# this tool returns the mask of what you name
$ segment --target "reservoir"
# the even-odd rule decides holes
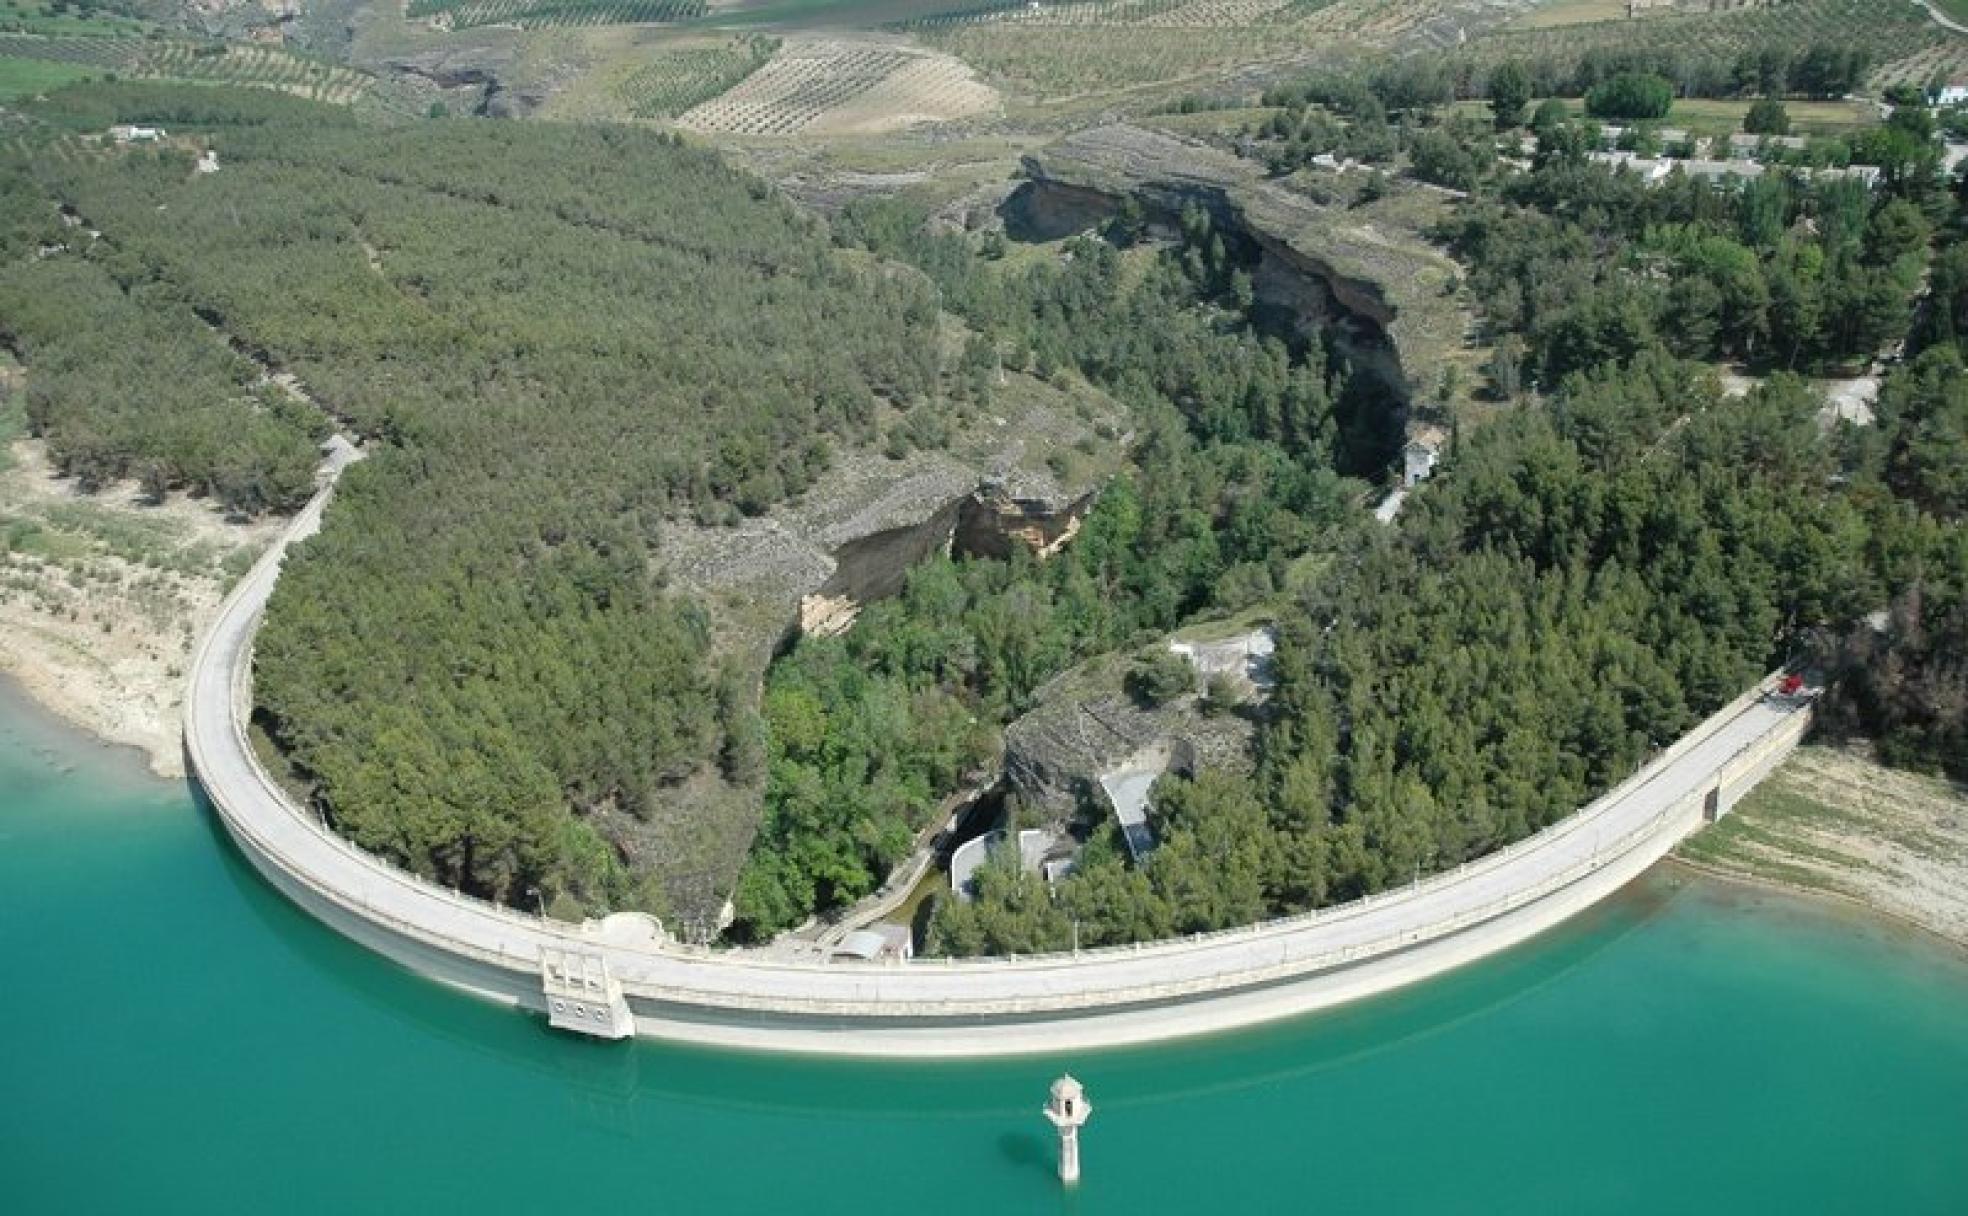
[[[149,778],[132,755],[94,745],[0,695],[0,1212],[30,1213],[527,1211],[884,1213],[1437,1212],[1968,1212],[1968,958],[1943,944],[1847,910],[1709,882],[1664,866],[1596,910],[1511,952],[1402,993],[1251,1032],[1115,1053],[941,1064],[810,1060],[579,1040],[412,977],[291,908],[249,870],[183,785]],[[1097,1113],[1082,1136],[1085,1183],[1068,1195],[1053,1177],[1053,1134],[1038,1112],[1050,1080],[1068,1067],[1085,1083]]]

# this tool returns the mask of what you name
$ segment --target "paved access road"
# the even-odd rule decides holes
[[[1208,1015],[1210,1003],[1265,987],[1277,991],[1466,940],[1483,942],[1365,989],[1384,989],[1510,944],[1613,889],[1701,823],[1701,800],[1731,763],[1794,734],[1796,707],[1750,694],[1711,719],[1618,789],[1574,817],[1497,855],[1372,900],[1242,930],[1145,946],[1035,958],[878,965],[779,961],[651,942],[631,946],[605,940],[599,929],[549,921],[456,895],[411,877],[351,847],[286,798],[261,771],[245,740],[252,638],[278,573],[281,547],[316,530],[335,477],[355,454],[339,448],[328,462],[329,486],[296,518],[286,540],[241,580],[194,660],[184,726],[191,766],[241,847],[338,909],[414,944],[408,955],[447,958],[504,982],[465,985],[495,995],[537,986],[542,948],[598,954],[639,1010],[683,1011],[682,1023],[736,1021],[749,1027],[742,1039],[706,1032],[705,1038],[773,1047],[771,1025],[794,1027],[803,1020],[828,1027],[831,1045],[787,1041],[795,1050],[882,1051],[881,1027],[946,1025],[967,1037],[908,1054],[959,1054],[997,1050],[984,1041],[993,1022],[1053,1023],[1118,1011],[1170,1007],[1167,1033],[1187,1033],[1239,1020]],[[1361,994],[1357,985],[1342,996],[1298,1002],[1301,1009]],[[1032,1034],[1018,1050],[1035,1050],[1052,1040]],[[1527,926],[1513,936],[1504,930],[1512,917]]]

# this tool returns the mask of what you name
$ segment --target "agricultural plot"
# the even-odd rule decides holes
[[[1545,0],[1547,1],[1519,18],[1513,28],[1528,29],[1552,28],[1627,18],[1628,0]]]
[[[319,101],[341,104],[351,104],[365,92],[371,78],[350,68],[313,60],[271,47],[245,44],[202,44],[175,42],[155,44],[130,68],[133,75],[194,82],[236,84],[269,88]]]
[[[1800,50],[1819,43],[1866,51],[1873,63],[1886,69],[1926,52],[1950,63],[1965,40],[1937,26],[1919,4],[1868,0],[1791,0],[1783,5],[1740,9],[1710,14],[1678,12],[1549,28],[1507,27],[1471,45],[1465,54],[1483,65],[1511,58],[1569,63],[1591,50],[1638,50],[1683,56],[1729,59],[1749,47],[1780,46]]]
[[[130,77],[244,85],[271,88],[320,101],[347,104],[362,96],[371,78],[353,69],[306,58],[277,48],[248,44],[165,41],[120,37],[44,37],[22,34],[0,34],[0,59],[29,61],[68,66],[89,73],[114,72]],[[73,70],[64,77],[42,72],[53,84],[75,77]]]
[[[692,108],[680,119],[681,126],[701,132],[754,135],[864,133],[968,116],[991,108],[997,101],[995,92],[980,82],[966,65],[946,56],[890,45],[823,40],[788,47],[723,95]]]
[[[75,81],[89,79],[95,74],[91,69],[77,64],[0,56],[0,102],[26,96],[32,96]]]
[[[147,43],[135,38],[76,36],[47,37],[28,34],[0,33],[0,56],[74,65],[107,71],[128,69],[146,51]]]
[[[647,119],[672,118],[735,88],[768,61],[780,45],[778,40],[754,37],[736,40],[724,47],[680,49],[656,52],[637,70],[618,84],[616,92],[633,117]]]
[[[142,36],[147,24],[103,9],[87,10],[64,6],[58,9],[52,0],[0,0],[0,29],[12,33],[23,33],[53,36]]]
[[[1881,90],[1899,83],[1923,87],[1936,80],[1947,81],[1959,79],[1968,74],[1968,38],[1956,37],[1937,41],[1932,44],[1888,62],[1875,71],[1870,84]]]
[[[1064,3],[989,3],[905,22],[902,27],[919,32],[933,32],[980,25],[1055,28],[1141,27],[1146,28],[1211,29],[1240,28],[1256,23],[1291,24],[1334,4],[1336,0],[1068,0]]]
[[[546,26],[585,26],[676,23],[702,16],[709,10],[705,0],[412,0],[405,11],[408,18],[433,18],[437,24],[454,29],[500,24],[530,28]]]
[[[1020,93],[1051,100],[1114,92],[1162,82],[1175,81],[1290,56],[1303,48],[1288,26],[1262,25],[1243,28],[1179,29],[1137,26],[1089,26],[1072,30],[1026,25],[983,24],[928,32],[922,36],[934,46],[976,66],[990,78],[1008,84]]]
[[[1342,54],[1351,48],[1390,50],[1455,47],[1528,9],[1533,0],[1073,0],[1063,4],[984,5],[910,23],[910,29],[926,40],[1039,97],[1056,98],[1122,90],[1255,66],[1303,61],[1316,56]]]

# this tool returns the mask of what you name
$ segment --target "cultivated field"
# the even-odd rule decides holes
[[[730,91],[691,109],[679,120],[684,128],[707,133],[758,135],[869,133],[980,114],[996,107],[997,95],[968,66],[950,57],[890,43],[821,39],[790,43]]]
[[[1866,50],[1877,69],[1875,80],[1903,73],[1902,64],[1917,56],[1930,63],[1955,63],[1968,48],[1968,39],[1938,27],[1920,5],[1899,0],[1790,0],[1780,5],[1740,9],[1711,14],[1665,11],[1630,20],[1624,18],[1558,25],[1539,25],[1536,12],[1470,45],[1464,54],[1482,65],[1512,58],[1570,64],[1589,50],[1645,50],[1671,55],[1731,58],[1745,49],[1779,45],[1800,51],[1816,43]]]
[[[726,45],[655,51],[615,87],[615,93],[632,117],[646,119],[673,118],[736,87],[766,63],[779,48],[778,39],[753,38],[737,39]]]
[[[66,65],[130,77],[248,85],[275,89],[312,99],[345,104],[357,100],[372,82],[364,73],[267,46],[237,43],[210,43],[126,37],[45,37],[23,34],[0,34],[0,58]]]
[[[134,75],[211,83],[245,84],[275,89],[314,100],[342,104],[354,103],[370,85],[369,76],[349,68],[318,61],[266,46],[231,43],[216,46],[171,42],[153,44],[131,68]]]
[[[430,18],[441,28],[461,29],[503,23],[522,27],[676,23],[701,16],[709,10],[703,0],[411,0],[405,11],[411,19]]]
[[[1626,19],[1628,0],[1546,0],[1542,4],[1517,19],[1512,28],[1525,29],[1542,29],[1604,21]]]
[[[1930,45],[1891,61],[1875,71],[1870,84],[1880,89],[1903,83],[1923,87],[1935,79],[1952,80],[1968,75],[1968,37],[1956,36],[1945,40],[1938,40]]]
[[[1532,0],[1074,0],[1065,4],[983,5],[909,23],[919,36],[1031,94],[1054,99],[1220,75],[1243,68],[1337,57],[1360,51],[1455,47],[1526,9]]]
[[[0,57],[0,102],[26,96],[32,96],[75,81],[89,79],[95,74],[90,68],[76,64],[28,59]]]

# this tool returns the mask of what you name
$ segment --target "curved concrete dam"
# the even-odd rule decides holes
[[[753,1049],[859,1055],[964,1056],[1089,1049],[1220,1030],[1310,1011],[1424,979],[1518,943],[1612,893],[1730,806],[1793,747],[1809,723],[1809,705],[1771,697],[1768,680],[1694,729],[1616,789],[1569,818],[1505,850],[1402,889],[1306,915],[1188,939],[1056,956],[889,964],[787,962],[681,946],[662,937],[644,917],[578,925],[536,917],[441,889],[348,844],[295,803],[261,768],[247,740],[253,638],[287,546],[317,530],[336,475],[354,454],[339,448],[328,464],[328,483],[231,594],[194,658],[184,715],[188,767],[249,862],[288,897],[339,931],[426,976],[490,999],[546,1013],[553,1025],[611,1039],[636,1034]]]

